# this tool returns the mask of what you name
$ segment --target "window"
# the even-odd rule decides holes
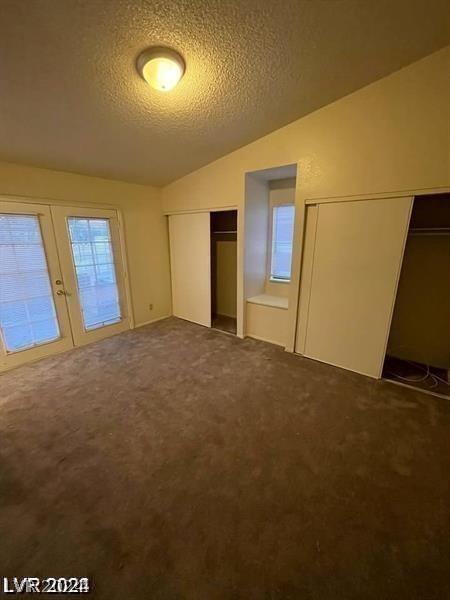
[[[0,214],[0,331],[6,351],[12,353],[35,347],[59,339],[60,333],[50,283],[47,265],[38,217],[33,215],[11,214]]]
[[[68,221],[73,260],[76,272],[78,288],[83,320],[86,331],[121,321],[121,314],[109,223],[107,219],[70,217]]]
[[[290,281],[291,275],[291,265],[293,236],[295,209],[294,205],[279,205],[272,208],[272,239],[270,271],[270,280]]]

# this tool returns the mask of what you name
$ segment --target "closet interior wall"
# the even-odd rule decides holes
[[[392,320],[383,373],[385,378],[449,397],[450,341],[450,193],[415,197],[413,207]]]
[[[230,333],[236,334],[237,312],[237,210],[211,212],[210,222],[211,232],[211,316],[212,327]]]

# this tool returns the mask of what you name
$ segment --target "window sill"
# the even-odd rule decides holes
[[[269,281],[272,283],[290,284],[291,283],[291,279],[282,279],[271,277],[269,277]]]
[[[259,294],[261,295],[254,296],[247,299],[247,303],[257,304],[287,310],[288,308],[288,298],[270,295],[268,294]]]

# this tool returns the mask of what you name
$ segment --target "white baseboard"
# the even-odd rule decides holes
[[[173,315],[168,314],[145,322],[139,323],[134,325],[134,328],[137,328],[157,322],[168,318]]]
[[[274,341],[263,337],[247,333],[244,337],[249,337],[256,340],[261,341],[275,345],[276,345],[283,348],[285,347],[285,345],[279,342]]]

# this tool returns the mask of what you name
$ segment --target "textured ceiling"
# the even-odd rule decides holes
[[[449,43],[449,0],[202,0],[0,0],[0,159],[75,172],[156,185],[163,185],[245,144],[430,53]],[[187,64],[186,74],[177,88],[166,95],[152,90],[135,72],[135,59],[141,50],[152,45],[170,45],[182,52]]]

